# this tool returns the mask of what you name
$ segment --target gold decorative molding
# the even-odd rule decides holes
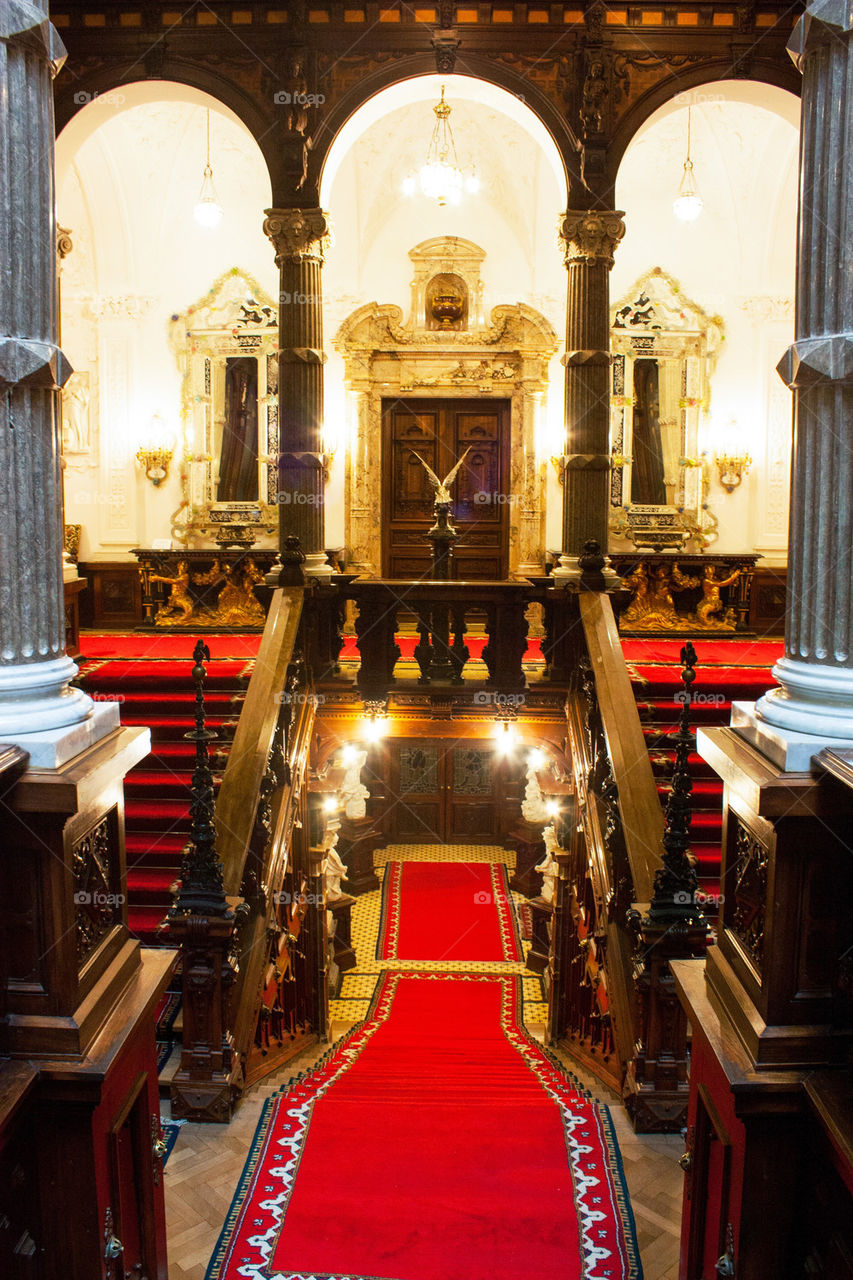
[[[64,228],[57,223],[56,228],[56,241],[57,255],[60,262],[72,251],[74,246],[70,229]]]
[[[603,262],[609,268],[613,266],[615,250],[625,233],[624,211],[568,211],[562,217],[559,230],[560,238],[563,244],[565,266],[580,262],[590,265]]]
[[[331,222],[328,214],[320,209],[274,208],[266,210],[263,230],[274,246],[276,255],[276,263],[280,268],[285,261],[295,262],[312,258],[323,262],[325,251],[331,243]]]

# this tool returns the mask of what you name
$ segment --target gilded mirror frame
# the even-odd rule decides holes
[[[183,434],[183,452],[181,472],[181,503],[172,516],[172,536],[184,545],[208,543],[223,525],[247,526],[259,545],[272,540],[278,526],[277,489],[277,456],[279,447],[278,388],[278,315],[274,303],[250,274],[235,266],[215,280],[208,292],[185,311],[171,316],[169,338],[181,375],[181,418]],[[255,355],[258,359],[257,412],[258,500],[217,501],[218,459],[214,456],[216,363],[234,357]]]
[[[700,422],[709,410],[711,373],[724,336],[722,318],[709,315],[683,294],[677,282],[657,266],[640,278],[611,311],[612,380],[611,385],[611,536],[639,548],[680,550],[691,541],[703,550],[716,539],[718,523],[708,504],[708,466],[699,446]],[[664,473],[668,501],[664,503],[638,503],[631,501],[636,398],[635,373],[638,360],[655,360],[669,390],[668,418],[658,419],[659,427],[678,428],[678,455],[670,449],[669,474]]]

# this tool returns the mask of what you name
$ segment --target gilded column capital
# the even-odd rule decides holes
[[[266,210],[263,229],[275,248],[276,263],[279,267],[286,261],[296,262],[312,258],[323,261],[325,251],[331,242],[331,226],[329,215],[319,208],[308,209],[294,208],[275,208]]]
[[[610,210],[568,211],[561,217],[559,232],[563,245],[565,266],[579,261],[589,265],[602,262],[609,268],[613,266],[615,250],[625,233],[624,212]]]
[[[70,229],[64,228],[57,223],[56,228],[57,238],[56,242],[57,246],[57,255],[60,262],[72,251],[74,246],[72,236]]]

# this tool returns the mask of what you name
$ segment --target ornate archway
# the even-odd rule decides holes
[[[398,305],[372,303],[355,310],[339,329],[332,342],[344,359],[346,388],[354,404],[354,435],[347,463],[345,491],[345,537],[351,569],[379,575],[381,563],[382,461],[380,449],[383,398],[427,395],[438,400],[470,396],[503,398],[511,401],[509,512],[509,576],[541,572],[544,541],[544,463],[536,452],[536,418],[548,384],[548,364],[557,349],[557,336],[547,319],[526,304],[496,306],[487,320],[480,312],[482,250],[466,240],[438,238],[418,245],[409,254],[415,266],[410,313],[405,321]],[[445,272],[463,280],[469,302],[468,325],[454,329],[431,327],[425,304],[431,279]]]

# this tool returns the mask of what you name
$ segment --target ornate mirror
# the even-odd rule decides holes
[[[275,456],[278,449],[277,364],[277,314],[272,302],[249,275],[235,267],[216,281],[208,293],[186,312],[172,317],[171,340],[182,376],[182,415],[184,424],[186,465],[183,472],[182,521],[173,528],[182,540],[212,538],[222,544],[248,545],[264,532],[271,533],[277,525]]]
[[[717,522],[707,509],[707,467],[699,449],[699,417],[708,410],[710,373],[723,335],[720,317],[711,317],[682,295],[678,284],[657,267],[637,282],[625,298],[616,304],[611,317],[612,382],[611,437],[613,468],[611,481],[612,533],[640,547],[681,549],[691,539],[704,548],[714,538]]]

